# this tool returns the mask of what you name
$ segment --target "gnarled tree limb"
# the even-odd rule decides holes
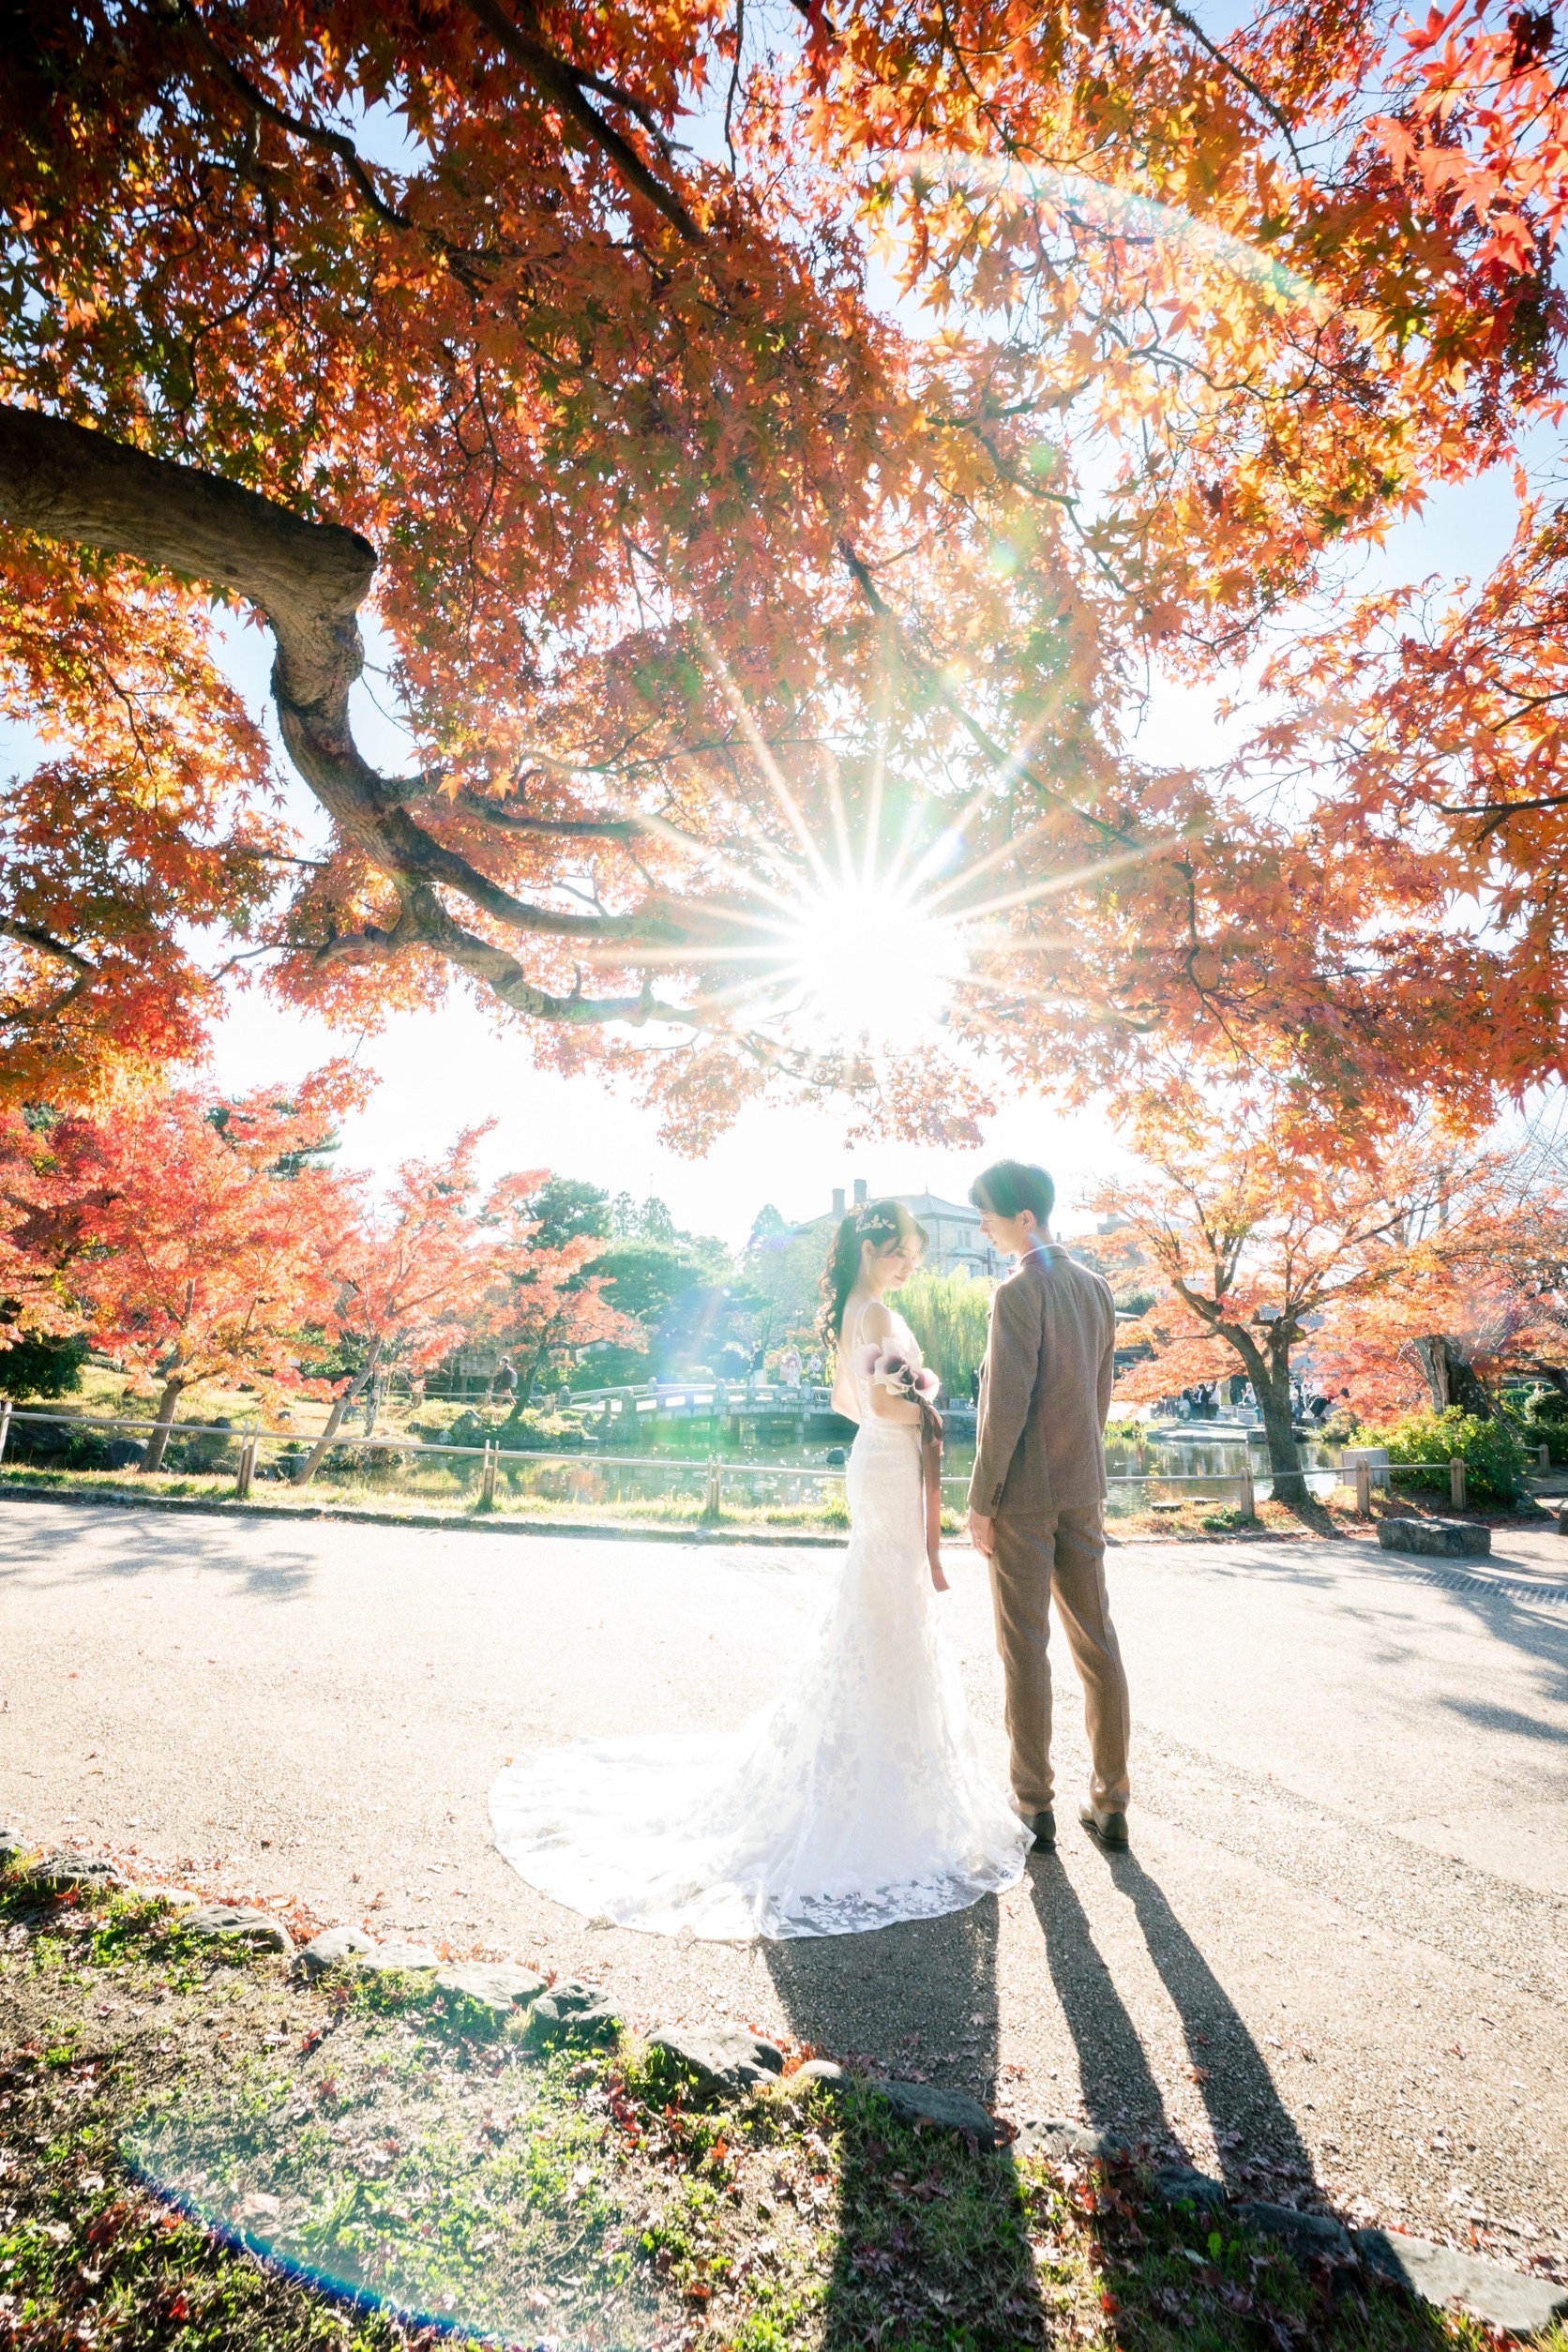
[[[356,614],[373,580],[377,553],[363,536],[336,523],[309,521],[272,501],[208,473],[158,459],[96,431],[32,411],[0,406],[0,517],[16,528],[134,558],[149,566],[210,581],[259,607],[272,626],[277,647],[272,684],[283,741],[295,766],[348,839],[429,918],[428,943],[447,953],[446,918],[433,886],[452,891],[505,927],[528,934],[589,942],[611,948],[676,944],[683,930],[656,904],[631,915],[597,917],[561,912],[520,899],[415,822],[402,805],[407,787],[383,779],[362,757],[353,737],[348,697],[364,660]]]

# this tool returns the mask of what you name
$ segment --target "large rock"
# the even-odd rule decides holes
[[[1164,2204],[1174,2209],[1188,2203],[1200,2212],[1215,2213],[1223,2210],[1229,2201],[1223,2182],[1190,2167],[1171,2166],[1154,2173],[1152,2184],[1156,2195]]]
[[[1460,2252],[1397,2233],[1363,2229],[1354,2233],[1354,2249],[1370,2270],[1402,2284],[1424,2300],[1443,2308],[1456,2302],[1496,2329],[1525,2338],[1543,2331],[1568,2311],[1568,2288],[1551,2280],[1515,2271]]]
[[[283,1923],[264,1911],[234,1907],[216,1905],[201,1906],[183,1914],[180,1923],[184,1931],[201,1937],[240,1941],[256,1950],[273,1950],[291,1956],[294,1949],[293,1939]]]
[[[1302,2258],[1320,2257],[1350,2259],[1353,2251],[1348,2231],[1331,2217],[1311,2214],[1264,2201],[1244,2202],[1236,2208],[1236,2219],[1260,2235],[1272,2238],[1285,2245],[1290,2253]]]
[[[579,2043],[587,2046],[607,2044],[618,2037],[621,2020],[616,2008],[602,1988],[576,1980],[564,1980],[536,1998],[532,2010],[532,2028],[540,2040],[550,2044]]]
[[[971,2136],[983,2148],[995,2148],[1003,2145],[1006,2135],[993,2116],[975,2100],[963,2093],[930,2086],[893,2080],[878,2080],[870,2087],[884,2099],[899,2121],[912,2126],[924,2126]]]
[[[1379,1543],[1384,1550],[1426,1556],[1460,1557],[1491,1552],[1491,1532],[1488,1528],[1453,1520],[1399,1518],[1381,1521],[1379,1526]]]
[[[660,2052],[678,2068],[694,2077],[703,2097],[731,2100],[782,2074],[783,2053],[776,2044],[733,2028],[693,2031],[676,2028],[658,2028],[649,2037],[649,2048]]]
[[[302,1948],[298,1955],[299,1967],[309,1978],[318,1977],[334,1968],[357,1965],[363,1956],[375,1951],[375,1940],[355,1927],[341,1925],[324,1931]]]
[[[546,1981],[535,1972],[516,1965],[473,1963],[444,1968],[438,1971],[435,1982],[439,1990],[490,2010],[498,2018],[506,2018],[516,2010],[535,2002],[547,1990]]]
[[[1031,2118],[1021,2125],[1016,2148],[1019,2154],[1043,2156],[1057,2160],[1067,2159],[1112,2162],[1124,2161],[1130,2150],[1124,2134],[1084,2127],[1059,2118]]]
[[[29,1871],[28,1876],[34,1883],[51,1892],[110,1890],[125,1883],[112,1863],[103,1860],[68,1852],[48,1854]]]
[[[430,1946],[405,1940],[390,1939],[382,1943],[370,1942],[369,1949],[353,1955],[350,1965],[373,1973],[418,1973],[438,1970],[442,1965],[440,1956]]]
[[[113,1471],[140,1464],[145,1458],[147,1448],[146,1442],[120,1435],[106,1440],[102,1449],[103,1467]]]
[[[30,1844],[20,1832],[13,1829],[0,1829],[0,1869],[13,1863],[34,1850]]]

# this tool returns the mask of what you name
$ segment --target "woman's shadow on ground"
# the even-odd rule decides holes
[[[823,2345],[950,2338],[980,2344],[1041,2343],[1048,2330],[1022,2219],[1019,2182],[1009,2150],[962,2161],[945,2136],[939,2166],[934,2144],[858,2110],[844,2121],[837,2238],[823,2314]],[[995,2098],[1000,2060],[996,1961],[999,1918],[992,1896],[948,1917],[864,1934],[767,1944],[764,1957],[795,2037],[870,2073],[967,2093],[989,2104]],[[968,2242],[959,2267],[947,2258],[952,2229],[932,2228],[928,2198],[940,2194],[948,2224],[963,2210]]]

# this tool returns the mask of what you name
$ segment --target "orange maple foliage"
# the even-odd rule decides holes
[[[1150,1170],[1103,1186],[1092,1205],[1124,1221],[1123,1235],[1160,1278],[1163,1295],[1118,1337],[1123,1347],[1146,1342],[1153,1353],[1121,1376],[1117,1397],[1128,1402],[1157,1401],[1198,1382],[1245,1373],[1259,1404],[1277,1497],[1302,1500],[1305,1491],[1293,1412],[1292,1368],[1304,1346],[1317,1352],[1316,1328],[1332,1316],[1342,1331],[1357,1330],[1370,1302],[1409,1294],[1428,1265],[1431,1229],[1453,1165],[1452,1144],[1424,1123],[1353,1157],[1297,1131],[1290,1103],[1260,1097],[1214,1105],[1187,1093],[1146,1107],[1136,1134]]]
[[[1207,682],[1319,580],[1325,555],[1500,455],[1561,387],[1556,34],[1489,6],[1464,7],[1411,40],[1340,0],[1273,8],[1220,42],[1175,5],[876,0],[806,8],[799,39],[749,38],[720,0],[249,1],[227,12],[75,0],[24,16],[0,101],[0,190],[8,234],[0,482],[19,606],[42,617],[92,607],[98,646],[65,715],[64,780],[18,804],[46,835],[79,792],[94,837],[35,867],[8,929],[20,1052],[83,1088],[126,1050],[184,1048],[209,996],[179,918],[240,931],[280,989],[359,1024],[465,980],[563,1063],[629,1065],[688,1148],[764,1083],[850,1092],[910,1133],[962,1133],[984,1091],[944,1052],[899,1064],[822,1045],[794,1011],[777,912],[823,887],[812,858],[886,828],[961,864],[947,904],[972,926],[949,1030],[1026,1080],[1134,1086],[1172,1048],[1226,1067],[1294,1068],[1322,1097],[1386,1111],[1438,1086],[1469,1119],[1560,1051],[1549,1006],[1505,1024],[1488,1009],[1517,967],[1506,897],[1491,926],[1454,924],[1455,869],[1360,805],[1299,809],[1136,756],[1125,730],[1150,663]],[[280,737],[327,822],[322,858],[280,866],[262,743],[213,678],[207,619],[170,575],[197,579],[271,626]],[[416,751],[404,776],[375,775],[352,734],[361,611],[374,611]],[[147,703],[148,614],[170,730],[146,759],[120,682]],[[36,716],[51,687],[22,656],[11,707]],[[672,137],[702,107],[710,138],[681,151]],[[874,300],[874,263],[899,284],[898,309]]]
[[[319,1236],[331,1299],[323,1318],[328,1339],[357,1361],[357,1368],[338,1380],[323,1433],[294,1469],[295,1483],[309,1484],[354,1402],[378,1377],[397,1367],[416,1378],[462,1343],[490,1270],[477,1216],[477,1184],[473,1162],[490,1123],[465,1130],[440,1161],[409,1160],[399,1168],[385,1201],[369,1200],[363,1182],[339,1184],[335,1223]]]
[[[128,1091],[99,1116],[73,1123],[70,1218],[77,1242],[68,1278],[97,1340],[158,1398],[144,1470],[159,1468],[180,1398],[194,1382],[215,1380],[245,1383],[267,1401],[308,1385],[300,1365],[308,1324],[320,1324],[332,1303],[323,1243],[338,1213],[338,1182],[314,1157],[331,1144],[337,1122],[364,1091],[345,1063],[320,1069],[294,1089],[263,1088],[232,1101],[195,1085]]]

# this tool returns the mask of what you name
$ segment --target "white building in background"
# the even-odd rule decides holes
[[[869,1197],[895,1199],[913,1215],[928,1236],[924,1266],[932,1272],[945,1276],[962,1270],[972,1276],[999,1279],[1005,1270],[1003,1260],[988,1246],[981,1230],[980,1214],[972,1204],[945,1201],[927,1192],[913,1195],[871,1195],[864,1179],[853,1183],[852,1200],[848,1200],[844,1189],[834,1189],[830,1213],[810,1220],[797,1230],[821,1230],[825,1238],[828,1229],[841,1221],[850,1207],[863,1204]]]

